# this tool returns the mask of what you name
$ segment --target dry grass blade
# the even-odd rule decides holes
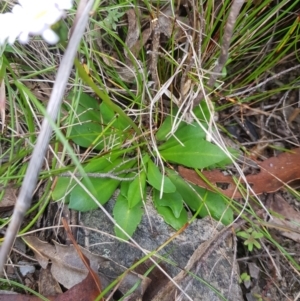
[[[47,149],[52,131],[52,123],[56,120],[64,92],[77,50],[79,43],[83,34],[88,20],[89,12],[94,1],[90,0],[82,14],[71,38],[63,59],[60,66],[47,109],[47,116],[44,120],[36,145],[25,176],[9,227],[8,227],[4,242],[0,250],[0,272],[3,273],[3,268],[22,222],[27,209],[30,207],[32,195],[35,188],[40,170],[44,159],[44,155]]]

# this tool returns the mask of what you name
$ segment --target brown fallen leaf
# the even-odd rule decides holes
[[[271,222],[266,223],[266,226],[268,227],[277,226],[273,227],[280,231],[282,235],[295,241],[299,243],[300,241],[300,234],[299,230],[300,222],[300,212],[298,212],[290,205],[287,202],[283,197],[278,194],[274,194],[269,196],[267,202],[267,207],[271,212],[273,218]]]
[[[300,147],[292,150],[289,152],[283,153],[276,157],[272,157],[262,162],[258,162],[258,166],[260,167],[260,171],[258,174],[246,176],[247,183],[251,186],[252,190],[258,195],[264,193],[271,193],[277,191],[287,184],[300,178],[300,171],[299,167],[300,155]],[[243,197],[235,183],[234,179],[230,176],[225,176],[220,170],[205,171],[201,172],[211,185],[207,184],[195,171],[179,166],[178,171],[181,177],[194,184],[212,191],[218,191],[231,198],[239,198]],[[223,184],[229,185],[225,190],[220,188],[217,186]],[[241,179],[240,183],[245,185],[245,182]]]
[[[55,246],[48,243],[40,240],[34,236],[26,236],[24,239],[28,245],[34,252],[36,258],[42,267],[46,268],[50,259],[52,263],[51,272],[55,279],[66,288],[70,288],[79,283],[87,276],[88,272],[74,247],[75,246],[65,246],[54,242]],[[83,248],[81,248],[82,253],[90,260],[91,264],[91,268],[96,271],[98,270],[98,265],[107,259],[103,257],[93,254]]]
[[[49,266],[45,269],[41,269],[39,275],[39,283],[38,281],[39,289],[39,293],[44,296],[48,296],[61,294],[62,292],[62,290],[58,282],[53,276],[50,269],[50,266]]]
[[[98,275],[93,271],[88,273],[87,277],[81,282],[76,285],[64,293],[56,296],[47,296],[47,299],[51,301],[94,301],[100,293],[98,286],[99,286],[100,282]],[[5,295],[0,294],[0,301],[40,301],[41,299],[35,296],[17,294]],[[98,279],[99,283],[95,283],[95,279]],[[89,261],[86,257],[86,259],[89,264]]]
[[[4,194],[1,200],[0,201],[0,212],[4,212],[7,211],[12,210],[15,204],[17,197],[17,195],[18,189],[15,188],[11,186],[7,186],[7,187],[1,189],[5,190]]]
[[[86,277],[88,272],[79,257],[73,245],[67,246],[54,242],[54,246],[46,242],[40,240],[34,236],[26,236],[24,239],[28,245],[35,253],[35,257],[43,268],[47,267],[49,260],[52,262],[51,272],[54,278],[60,283],[67,288],[70,288],[80,282]],[[139,287],[135,289],[137,293],[142,296],[147,287],[151,281],[149,278],[134,272],[128,272],[119,285],[118,290],[124,294],[130,290],[136,283],[140,282]],[[81,252],[90,260],[90,265],[93,270],[97,271],[99,266],[110,266],[111,262],[106,258],[92,253],[81,247],[80,248]],[[103,274],[99,274],[99,277],[104,288],[113,280],[106,278]]]

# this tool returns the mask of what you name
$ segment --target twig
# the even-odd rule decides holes
[[[86,173],[85,175],[92,178],[108,178],[117,180],[122,181],[133,181],[136,177],[137,176],[130,177],[124,178],[126,177],[120,177],[116,174],[118,173]],[[65,173],[59,174],[60,177],[71,177],[73,176],[78,177],[82,177],[82,174],[80,173],[74,173],[69,172]],[[121,170],[120,174],[125,172]],[[134,170],[136,170],[135,168]]]
[[[229,47],[237,17],[241,8],[244,3],[244,0],[234,0],[231,7],[230,11],[224,31],[223,40],[222,42],[221,53],[216,65],[211,75],[209,80],[208,85],[212,89],[214,85],[222,70],[225,65],[228,58]]]
[[[47,150],[52,131],[51,123],[52,125],[57,117],[64,93],[73,64],[77,49],[84,32],[88,19],[90,10],[94,0],[90,0],[82,12],[81,16],[78,21],[70,40],[64,56],[61,62],[56,78],[47,109],[46,115],[44,119],[40,133],[25,175],[9,226],[6,233],[5,238],[0,250],[0,274],[2,274],[4,266],[22,222],[25,214],[31,203],[32,196],[37,182],[39,173],[41,169],[45,154]]]

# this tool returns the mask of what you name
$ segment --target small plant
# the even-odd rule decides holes
[[[167,223],[177,230],[181,228],[188,220],[186,205],[195,212],[199,209],[199,216],[203,217],[209,215],[227,225],[233,221],[233,210],[227,206],[226,200],[216,193],[208,192],[204,189],[188,184],[173,171],[158,164],[158,157],[148,155],[147,141],[148,137],[145,134],[145,141],[136,146],[128,148],[124,147],[131,135],[130,123],[120,115],[117,119],[109,102],[103,102],[99,105],[95,99],[84,93],[77,94],[71,93],[69,97],[70,101],[74,96],[78,101],[77,108],[74,108],[75,116],[75,124],[70,129],[69,140],[83,147],[109,153],[91,158],[87,164],[82,164],[87,176],[81,180],[82,184],[89,186],[89,191],[84,190],[81,185],[66,175],[59,176],[52,195],[54,201],[63,200],[68,203],[70,208],[80,211],[86,211],[95,209],[99,206],[91,198],[89,192],[103,205],[109,200],[116,189],[120,186],[120,193],[116,200],[113,214],[116,221],[128,235],[132,236],[142,218],[147,186],[152,186],[154,206]],[[205,132],[206,124],[202,122],[206,116],[195,110],[198,120],[190,124],[182,121],[172,137],[166,138],[172,127],[174,116],[168,116],[154,135],[158,144],[158,152],[163,161],[200,169],[217,166],[223,166],[231,161],[226,154],[217,146],[205,140]],[[129,239],[116,227],[115,232],[118,237]],[[204,102],[201,109],[209,114]],[[70,168],[69,172],[75,172],[75,168]]]
[[[250,281],[250,275],[245,272],[240,275],[239,283],[244,283]]]
[[[244,244],[245,245],[247,246],[249,251],[251,252],[252,251],[254,246],[258,249],[262,248],[258,240],[261,239],[264,235],[261,233],[254,230],[253,228],[250,228],[245,231],[241,231],[237,232],[237,236],[241,237],[241,238],[245,239]]]

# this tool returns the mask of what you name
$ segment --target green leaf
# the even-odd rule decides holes
[[[109,178],[96,178],[88,177],[89,181],[92,183],[93,189],[91,192],[98,201],[103,205],[109,200],[116,189],[119,185],[121,181]],[[89,210],[96,209],[98,206],[91,198],[88,194],[83,188],[78,185],[77,184],[70,194],[70,199],[69,208],[80,211],[84,212]],[[125,170],[132,167],[136,162],[135,160],[131,160],[120,166],[121,161],[122,163],[122,158],[118,158],[118,159],[111,163],[110,166],[102,171],[100,172],[108,172],[114,169],[114,172]],[[87,181],[84,178],[81,182],[87,186]],[[114,167],[119,166],[118,168]]]
[[[100,106],[100,110],[102,118],[104,124],[108,124],[115,119],[115,120],[113,123],[113,127],[118,128],[116,129],[122,130],[126,129],[129,125],[127,121],[128,120],[125,120],[113,111],[106,103],[102,102]]]
[[[118,154],[111,154],[97,158],[94,158],[90,160],[86,166],[84,166],[84,168],[85,172],[90,173],[105,172],[111,170],[112,166],[116,166],[116,165],[112,163],[112,162],[120,164],[122,161],[123,160],[117,157],[121,156]]]
[[[202,203],[202,199],[192,186],[183,179],[174,171],[170,169],[166,169],[166,172],[168,176],[172,182],[176,187],[176,191],[178,191],[181,195],[184,201],[193,211],[197,211],[199,207]]]
[[[187,166],[193,168],[205,168],[222,161],[227,157],[225,153],[217,146],[203,139],[193,139],[185,141],[184,145],[177,145],[160,151],[161,156],[167,161]]]
[[[221,195],[218,194],[210,191],[208,191],[195,185],[191,185],[203,198],[204,205],[201,209],[199,215],[202,217],[209,216],[207,215],[212,216],[215,220],[220,221],[225,225],[227,225],[233,222],[233,212]]]
[[[130,181],[122,181],[120,187],[120,194],[124,196],[127,199],[128,190],[131,183]],[[129,175],[131,175],[130,173]]]
[[[147,172],[143,171],[130,183],[128,190],[127,197],[128,202],[128,206],[130,209],[134,207],[141,202],[145,195],[146,181],[146,173]]]
[[[103,156],[99,158],[94,158],[87,164],[84,167],[85,172],[89,173],[106,172],[106,171],[111,169],[112,163],[112,162],[116,162],[117,159],[120,164],[122,159],[118,159],[116,158],[120,155],[118,154],[108,154],[110,155]],[[61,200],[64,196],[65,199],[68,194],[69,195],[74,186],[77,186],[76,182],[69,177],[58,177],[55,187],[52,193],[52,197],[54,201]],[[67,194],[67,190],[70,190],[69,193]]]
[[[153,194],[153,199],[155,206],[168,207],[172,210],[172,212],[175,217],[175,218],[179,218],[182,210],[183,208],[183,201],[182,197],[179,193],[175,191],[174,193],[163,193],[162,198],[160,198],[160,191],[154,189]]]
[[[161,151],[165,149],[168,149],[175,146],[180,145],[180,141],[183,144],[189,140],[194,140],[192,141],[199,140],[203,140],[206,136],[206,132],[202,129],[208,127],[204,124],[203,123],[203,128],[199,126],[199,124],[195,122],[190,124],[185,124],[179,129],[175,132],[174,136],[170,137],[164,144],[160,145],[158,149]]]
[[[77,118],[75,120],[75,125],[73,125],[70,135],[70,137],[73,141],[75,143],[83,147],[89,147],[92,143],[99,135],[103,130],[103,126],[101,125],[100,112],[99,108],[98,101],[85,93],[81,93],[80,96],[79,103],[76,110],[76,114]],[[97,149],[103,149],[103,143],[95,148]],[[70,99],[71,95],[68,98]]]
[[[155,136],[158,142],[159,141],[163,141],[167,139],[167,137],[166,137],[170,132],[172,128],[174,121],[174,117],[172,116],[168,116],[164,121],[161,126],[160,126],[158,131],[157,131]],[[186,123],[184,122],[180,122],[180,123],[177,130],[178,130],[186,125]]]
[[[250,234],[244,231],[239,231],[239,233],[238,231],[236,235],[243,238],[247,239],[248,238]]]
[[[209,118],[210,120],[210,108],[209,110],[207,102],[203,101],[199,103],[199,105],[194,108],[193,111],[197,118],[201,121],[206,123],[207,125]]]
[[[147,177],[149,184],[159,191],[161,191],[161,188],[163,179],[164,179],[163,188],[163,192],[166,193],[171,193],[176,191],[176,187],[174,185],[167,176],[163,176],[160,171],[158,167],[154,164],[152,160],[149,160],[148,163]]]
[[[174,215],[171,209],[167,207],[161,206],[157,206],[156,208],[159,214],[163,217],[165,222],[175,229],[178,230],[187,223],[188,219],[187,213],[185,209],[182,210],[180,215],[177,219]]]
[[[113,193],[119,185],[120,181],[106,178],[88,178],[92,184],[94,189],[93,194],[96,198],[102,205],[106,203],[111,197]],[[69,208],[83,212],[84,212],[98,208],[98,206],[91,198],[83,188],[78,185],[71,191],[70,197]],[[83,180],[82,183],[86,186],[86,181]]]
[[[52,199],[55,201],[57,201],[67,197],[68,194],[69,196],[68,189],[72,189],[72,185],[73,187],[75,183],[71,178],[65,177],[59,177],[55,185],[55,187],[53,191],[52,192]]]
[[[128,202],[124,196],[120,194],[119,195],[117,199],[113,210],[113,214],[114,218],[120,227],[131,237],[139,224],[141,220],[143,213],[143,211],[140,205],[135,206],[131,208],[129,208],[129,206]],[[116,226],[114,228],[116,236],[125,240],[129,240],[128,239]]]
[[[167,174],[170,179],[176,187],[176,191],[180,193],[184,201],[193,211],[197,211],[201,205],[200,213],[199,211],[199,216],[204,217],[208,215],[219,221],[221,217],[221,222],[225,225],[230,224],[233,220],[233,212],[231,208],[227,206],[226,201],[218,194],[188,183],[178,175],[174,170],[166,169]]]

